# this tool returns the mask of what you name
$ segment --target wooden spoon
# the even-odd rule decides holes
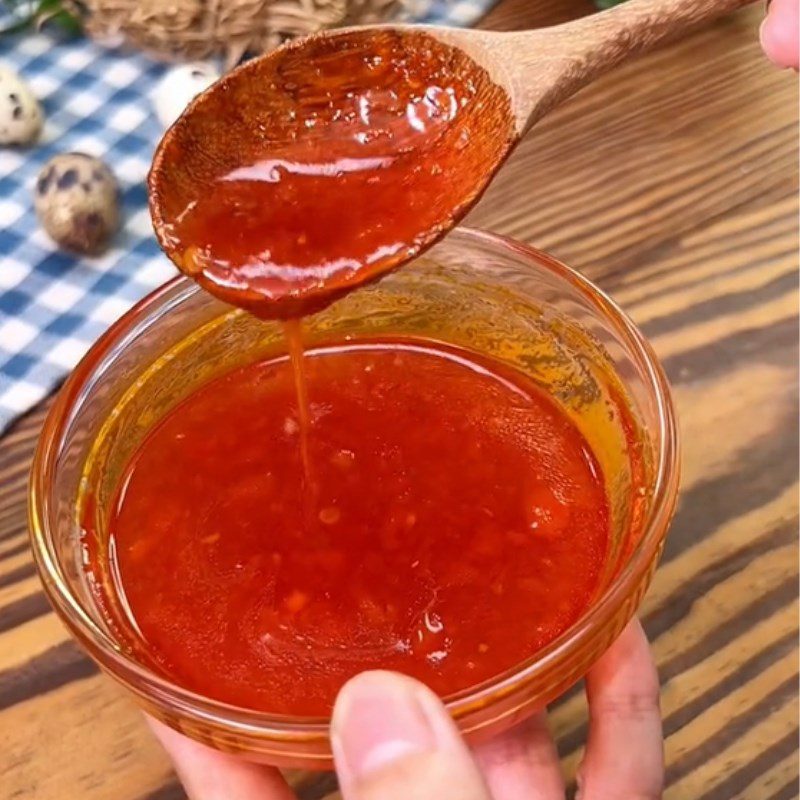
[[[150,206],[158,241],[177,266],[219,297],[264,317],[286,318],[317,310],[347,291],[401,265],[445,234],[472,207],[521,136],[553,107],[626,58],[648,50],[694,26],[745,5],[749,0],[631,0],[610,10],[548,29],[509,33],[413,26],[379,26],[331,31],[288,44],[231,72],[193,101],[159,144],[149,177]]]

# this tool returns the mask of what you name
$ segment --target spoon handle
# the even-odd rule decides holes
[[[562,27],[571,29],[570,36],[575,55],[581,55],[583,69],[590,79],[599,73],[608,70],[627,58],[651,50],[663,42],[680,35],[703,23],[714,19],[749,4],[753,0],[630,0],[592,17],[585,17]]]
[[[550,62],[551,71],[545,93],[530,93],[528,107],[518,109],[527,117],[523,127],[528,127],[553,107],[601,75],[628,58],[641,54],[704,23],[749,4],[754,0],[629,0],[608,10],[548,29],[511,34],[519,39],[516,50],[518,60],[513,71],[517,72],[515,83],[520,89],[525,83],[542,84],[542,55]]]

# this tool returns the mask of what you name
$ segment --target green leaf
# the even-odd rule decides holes
[[[595,4],[598,8],[602,10],[607,9],[620,4],[627,0],[594,0]]]
[[[44,26],[53,25],[59,28],[61,32],[70,36],[76,36],[82,34],[82,28],[79,20],[67,11],[61,10],[46,18],[41,20]]]
[[[81,26],[79,20],[63,8],[62,0],[2,0],[3,5],[7,8],[13,16],[20,16],[19,20],[0,30],[0,35],[22,32],[34,26],[39,27],[51,25],[68,35],[75,35],[81,33]]]

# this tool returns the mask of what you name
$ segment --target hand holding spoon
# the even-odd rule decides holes
[[[218,297],[266,318],[287,318],[318,310],[346,292],[405,263],[444,235],[475,203],[522,135],[551,109],[613,66],[693,27],[746,4],[750,0],[632,0],[613,9],[551,28],[510,33],[430,27],[382,26],[337,30],[294,41],[231,72],[193,101],[158,146],[149,179],[151,213],[159,243],[177,266]]]

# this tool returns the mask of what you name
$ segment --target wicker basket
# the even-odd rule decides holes
[[[175,60],[194,60],[222,54],[228,65],[234,64],[247,52],[260,53],[271,49],[288,39],[343,25],[379,22],[397,18],[405,0],[65,0],[65,5],[80,17],[88,35],[103,41],[125,42],[159,57]]]

